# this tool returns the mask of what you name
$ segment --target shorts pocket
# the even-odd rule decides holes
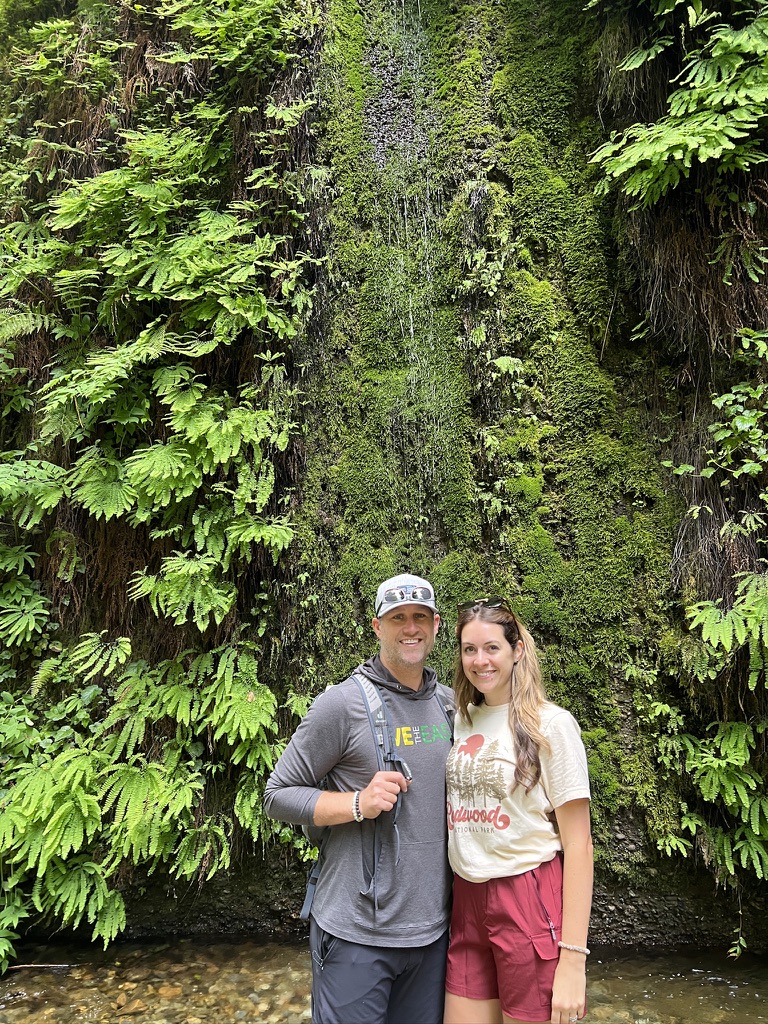
[[[554,976],[559,958],[559,948],[556,941],[553,937],[550,930],[530,936],[535,952],[535,974],[538,997],[542,1006],[546,1008],[546,1017],[551,1013],[551,1004]]]
[[[550,931],[531,936],[531,940],[539,958],[544,961],[555,959],[559,957],[559,948],[557,944],[557,940],[553,938]]]

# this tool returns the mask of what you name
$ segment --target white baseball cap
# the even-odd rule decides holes
[[[425,606],[436,612],[434,588],[427,580],[408,573],[403,573],[384,581],[378,588],[376,596],[375,611],[377,618],[402,605],[409,604],[417,604]]]

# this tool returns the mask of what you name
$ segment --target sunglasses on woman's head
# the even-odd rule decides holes
[[[506,599],[500,596],[493,596],[495,597],[478,598],[458,605],[458,611],[470,610],[482,606],[493,608],[503,607],[507,610],[511,612]]]

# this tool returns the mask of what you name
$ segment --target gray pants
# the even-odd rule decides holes
[[[368,946],[347,941],[325,932],[310,917],[310,946],[312,958],[312,1024],[441,1024],[443,1015],[445,970],[448,931],[428,946],[408,947],[390,947]]]

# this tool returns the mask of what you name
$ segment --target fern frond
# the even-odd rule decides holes
[[[69,492],[65,469],[45,461],[18,458],[15,462],[0,462],[0,511],[9,514],[22,529],[30,530],[39,524],[47,513],[53,510]],[[22,456],[20,452],[8,452],[7,456]]]
[[[230,865],[230,837],[233,823],[228,819],[208,817],[201,825],[187,830],[174,853],[174,863],[172,874],[178,878],[193,878],[196,874],[202,879],[209,880],[219,870],[226,870]]]
[[[113,452],[98,445],[86,449],[74,465],[70,473],[70,482],[73,499],[83,505],[97,520],[103,516],[106,521],[124,514],[134,506],[138,494],[127,478],[126,466]]]
[[[139,498],[139,508],[136,514],[137,521],[146,521],[153,511],[164,508],[172,502],[189,497],[202,485],[203,473],[195,451],[180,438],[173,438],[167,443],[158,443],[138,450],[125,461],[127,482]]]
[[[191,619],[200,631],[206,630],[211,618],[219,625],[235,604],[237,593],[234,584],[220,579],[220,568],[216,559],[210,556],[177,552],[163,560],[161,571],[156,576],[141,572],[135,573],[128,591],[132,600],[147,597],[155,614],[169,616],[176,625],[181,625]]]
[[[75,671],[83,674],[83,683],[100,674],[107,678],[118,666],[125,664],[131,654],[131,641],[125,637],[118,637],[111,641],[104,641],[107,630],[97,633],[84,634],[80,641],[70,652],[70,662]]]
[[[32,334],[41,331],[51,331],[58,321],[38,308],[7,308],[0,308],[0,345],[14,339]]]

